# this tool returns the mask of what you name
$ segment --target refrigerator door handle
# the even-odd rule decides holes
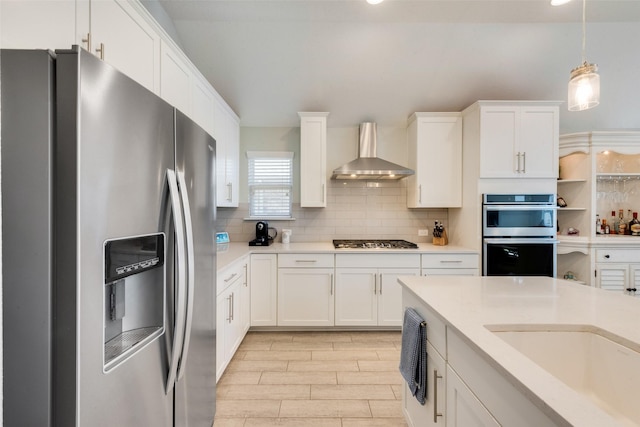
[[[186,254],[183,216],[179,198],[180,198],[176,176],[175,172],[168,168],[166,173],[169,191],[169,195],[171,207],[171,216],[173,221],[177,251],[176,255],[175,306],[175,318],[173,328],[173,339],[171,345],[170,362],[166,386],[166,395],[172,390],[175,382],[183,344],[185,328],[186,294],[185,282],[186,282]]]
[[[182,211],[184,216],[185,232],[185,238],[187,253],[187,295],[186,312],[184,330],[184,336],[180,361],[178,369],[177,379],[179,380],[184,374],[186,367],[186,362],[188,354],[192,325],[194,306],[195,280],[195,262],[194,258],[195,254],[194,245],[192,220],[191,215],[187,187],[183,173],[177,171],[178,187],[180,192],[182,203]]]

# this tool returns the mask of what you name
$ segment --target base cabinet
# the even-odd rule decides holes
[[[446,382],[447,374],[446,361],[435,349],[428,341],[427,343],[427,394],[428,398],[425,405],[421,405],[414,396],[412,396],[406,383],[403,384],[403,411],[409,427],[424,427],[437,426],[441,427],[446,425],[445,409],[446,397]]]
[[[330,254],[287,254],[278,256],[278,287],[277,322],[278,326],[334,326],[334,256]]]
[[[447,367],[447,401],[446,410],[447,416],[446,427],[487,427],[492,426],[499,427],[500,425],[477,397],[473,393],[456,373],[449,367]]]
[[[252,254],[250,264],[251,300],[251,326],[276,326],[277,322],[277,254]]]
[[[246,273],[247,259],[237,262],[217,274],[217,286],[218,290],[216,302],[216,380],[219,380],[242,341],[248,329],[245,317],[250,303],[249,288]]]

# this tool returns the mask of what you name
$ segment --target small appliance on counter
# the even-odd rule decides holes
[[[267,221],[260,221],[256,223],[256,239],[249,241],[249,246],[268,246],[272,244],[274,239],[277,235],[277,231],[273,228],[269,228]],[[275,234],[273,236],[269,235],[269,230],[273,230]]]

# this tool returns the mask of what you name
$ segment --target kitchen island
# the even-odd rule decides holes
[[[640,414],[635,399],[640,389],[640,329],[638,325],[640,302],[634,298],[553,278],[527,277],[406,277],[398,278],[403,288],[403,306],[415,308],[427,322],[428,379],[427,403],[422,407],[406,390],[403,394],[403,410],[410,426],[427,425],[478,426],[494,425],[513,426],[630,426],[640,424]]]

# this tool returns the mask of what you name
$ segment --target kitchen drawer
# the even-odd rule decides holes
[[[278,268],[334,268],[334,254],[322,254],[302,253],[300,254],[278,254]]]
[[[458,269],[461,268],[478,268],[479,262],[479,255],[475,253],[461,254],[463,253],[453,253],[449,254],[445,253],[436,253],[432,254],[422,254],[422,268]]]
[[[420,268],[420,254],[377,254],[359,253],[357,254],[336,254],[336,267],[343,268],[355,267],[358,268]]]
[[[245,267],[247,263],[246,259],[242,259],[228,266],[221,270],[217,274],[217,281],[216,285],[217,289],[217,295],[224,291],[227,288],[238,280],[243,278],[246,273]]]
[[[596,249],[596,262],[601,263],[633,263],[637,263],[640,259],[640,249]],[[640,244],[640,238],[639,241]]]

